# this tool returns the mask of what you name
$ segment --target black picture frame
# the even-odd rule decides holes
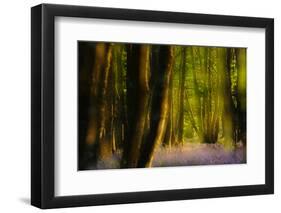
[[[57,5],[49,4],[42,4],[31,8],[31,15],[31,95],[32,99],[31,104],[31,127],[32,131],[31,138],[31,204],[43,209],[52,208],[98,205],[113,204],[147,202],[177,200],[187,199],[208,198],[269,194],[274,193],[274,20],[269,18],[263,18],[232,16],[200,14],[172,12],[139,10],[78,6]],[[265,184],[257,185],[233,186],[206,188],[169,190],[103,194],[63,196],[57,197],[54,195],[55,183],[54,159],[55,107],[54,62],[54,21],[57,16],[68,17],[93,18],[120,20],[126,20],[152,22],[210,25],[246,27],[257,28],[264,28],[266,33],[265,63],[266,107],[266,120],[265,153]]]

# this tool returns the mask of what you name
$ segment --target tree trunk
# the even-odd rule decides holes
[[[92,77],[90,103],[89,117],[89,121],[86,139],[86,144],[91,147],[92,157],[92,161],[97,162],[98,158],[102,159],[107,156],[111,153],[110,132],[110,116],[111,107],[110,100],[108,96],[109,89],[108,82],[110,78],[111,68],[111,61],[112,57],[111,44],[101,43],[97,43],[95,47],[95,59],[92,70]]]
[[[134,45],[132,48],[132,56],[135,62],[134,64],[135,66],[131,68],[134,69],[136,73],[136,87],[133,89],[136,89],[136,95],[137,99],[133,107],[137,108],[135,114],[130,116],[135,116],[133,123],[129,123],[129,126],[132,126],[130,134],[128,136],[128,144],[129,142],[128,153],[126,163],[126,167],[131,167],[133,168],[137,166],[139,155],[140,148],[143,138],[145,131],[145,127],[147,116],[148,105],[149,99],[149,74],[150,64],[149,60],[150,52],[150,47],[147,45]]]
[[[112,93],[113,105],[112,120],[113,126],[112,130],[114,133],[112,136],[113,141],[113,145],[115,145],[115,149],[113,146],[113,151],[115,151],[123,146],[124,140],[123,142],[124,138],[122,132],[123,132],[123,128],[126,124],[126,114],[125,93],[124,94],[125,87],[123,73],[122,61],[123,45],[118,44],[114,44],[113,49],[112,64],[113,72]]]
[[[169,104],[168,106],[169,94],[169,87],[171,79],[172,72],[173,56],[173,50],[171,46],[161,46],[159,53],[159,61],[161,62],[159,65],[159,76],[156,80],[152,98],[151,114],[152,116],[150,126],[150,130],[148,134],[147,138],[142,148],[142,150],[138,165],[138,167],[151,167],[154,152],[156,147],[163,142],[168,121],[168,112]]]
[[[183,144],[183,140],[184,124],[184,104],[185,96],[184,98],[185,92],[185,86],[186,60],[186,49],[184,46],[181,51],[182,56],[181,61],[180,79],[180,83],[179,102],[179,115],[178,134],[178,142],[181,144]]]
[[[202,95],[199,89],[199,86],[197,78],[197,71],[195,63],[195,59],[194,52],[196,52],[197,48],[193,47],[191,47],[191,60],[193,79],[193,84],[195,95],[196,105],[197,107],[196,112],[197,110],[198,124],[198,133],[197,131],[198,137],[199,137],[201,142],[203,142],[203,134],[204,128],[202,114],[202,104],[201,97]],[[201,66],[200,53],[198,50],[199,63],[200,69],[201,71],[202,64]]]
[[[111,134],[111,120],[110,116],[112,111],[110,101],[111,103],[110,90],[111,88],[109,82],[111,78],[112,74],[111,64],[112,56],[112,48],[111,44],[106,44],[105,50],[106,48],[105,62],[103,66],[102,72],[101,75],[102,77],[101,86],[98,103],[99,103],[98,114],[98,147],[97,154],[98,158],[102,160],[106,158],[111,155],[112,151]]]
[[[224,100],[223,111],[223,125],[225,145],[230,148],[232,148],[234,144],[233,145],[234,137],[233,139],[234,118],[234,106],[232,98],[231,81],[230,71],[231,69],[231,49],[219,48],[218,52],[221,59],[221,63],[219,65],[221,70],[222,76],[222,87],[224,92],[223,95]]]
[[[246,142],[246,94],[246,80],[247,82],[246,75],[246,49],[244,48],[237,48],[236,50],[235,48],[236,57],[237,69],[238,83],[237,81],[238,87],[237,110],[238,111],[239,121],[239,131],[238,140],[242,141],[245,146]]]
[[[169,97],[168,104],[169,102],[168,115],[168,122],[166,130],[165,137],[163,143],[163,145],[168,146],[169,150],[170,149],[172,145],[173,127],[173,77],[171,76],[170,84],[169,89]]]
[[[79,51],[78,55],[79,59],[79,87],[79,109],[78,113],[79,119],[79,129],[78,133],[79,145],[79,170],[83,170],[90,159],[91,153],[88,148],[89,145],[84,141],[86,141],[89,119],[89,111],[90,99],[89,99],[91,91],[92,84],[90,76],[92,75],[91,71],[93,66],[93,58],[95,58],[95,50],[94,46],[84,42],[80,42],[79,45]]]

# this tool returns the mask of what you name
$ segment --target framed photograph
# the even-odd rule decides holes
[[[246,17],[108,8],[43,4],[31,8],[31,46],[32,53],[31,73],[32,79],[31,204],[40,208],[52,208],[190,199],[270,194],[274,191],[274,20],[269,18]]]

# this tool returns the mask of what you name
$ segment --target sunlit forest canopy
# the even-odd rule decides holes
[[[172,45],[140,44],[96,42],[80,42],[78,43],[79,111],[79,170],[91,169],[124,168],[133,168],[221,164],[246,163],[246,48],[236,48]]]

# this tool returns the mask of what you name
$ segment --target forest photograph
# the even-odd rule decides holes
[[[247,137],[246,122],[247,94],[246,90],[247,72],[247,49],[239,47],[223,47],[126,43],[77,41],[78,53],[78,170],[118,169],[185,166],[239,164],[246,164]]]

